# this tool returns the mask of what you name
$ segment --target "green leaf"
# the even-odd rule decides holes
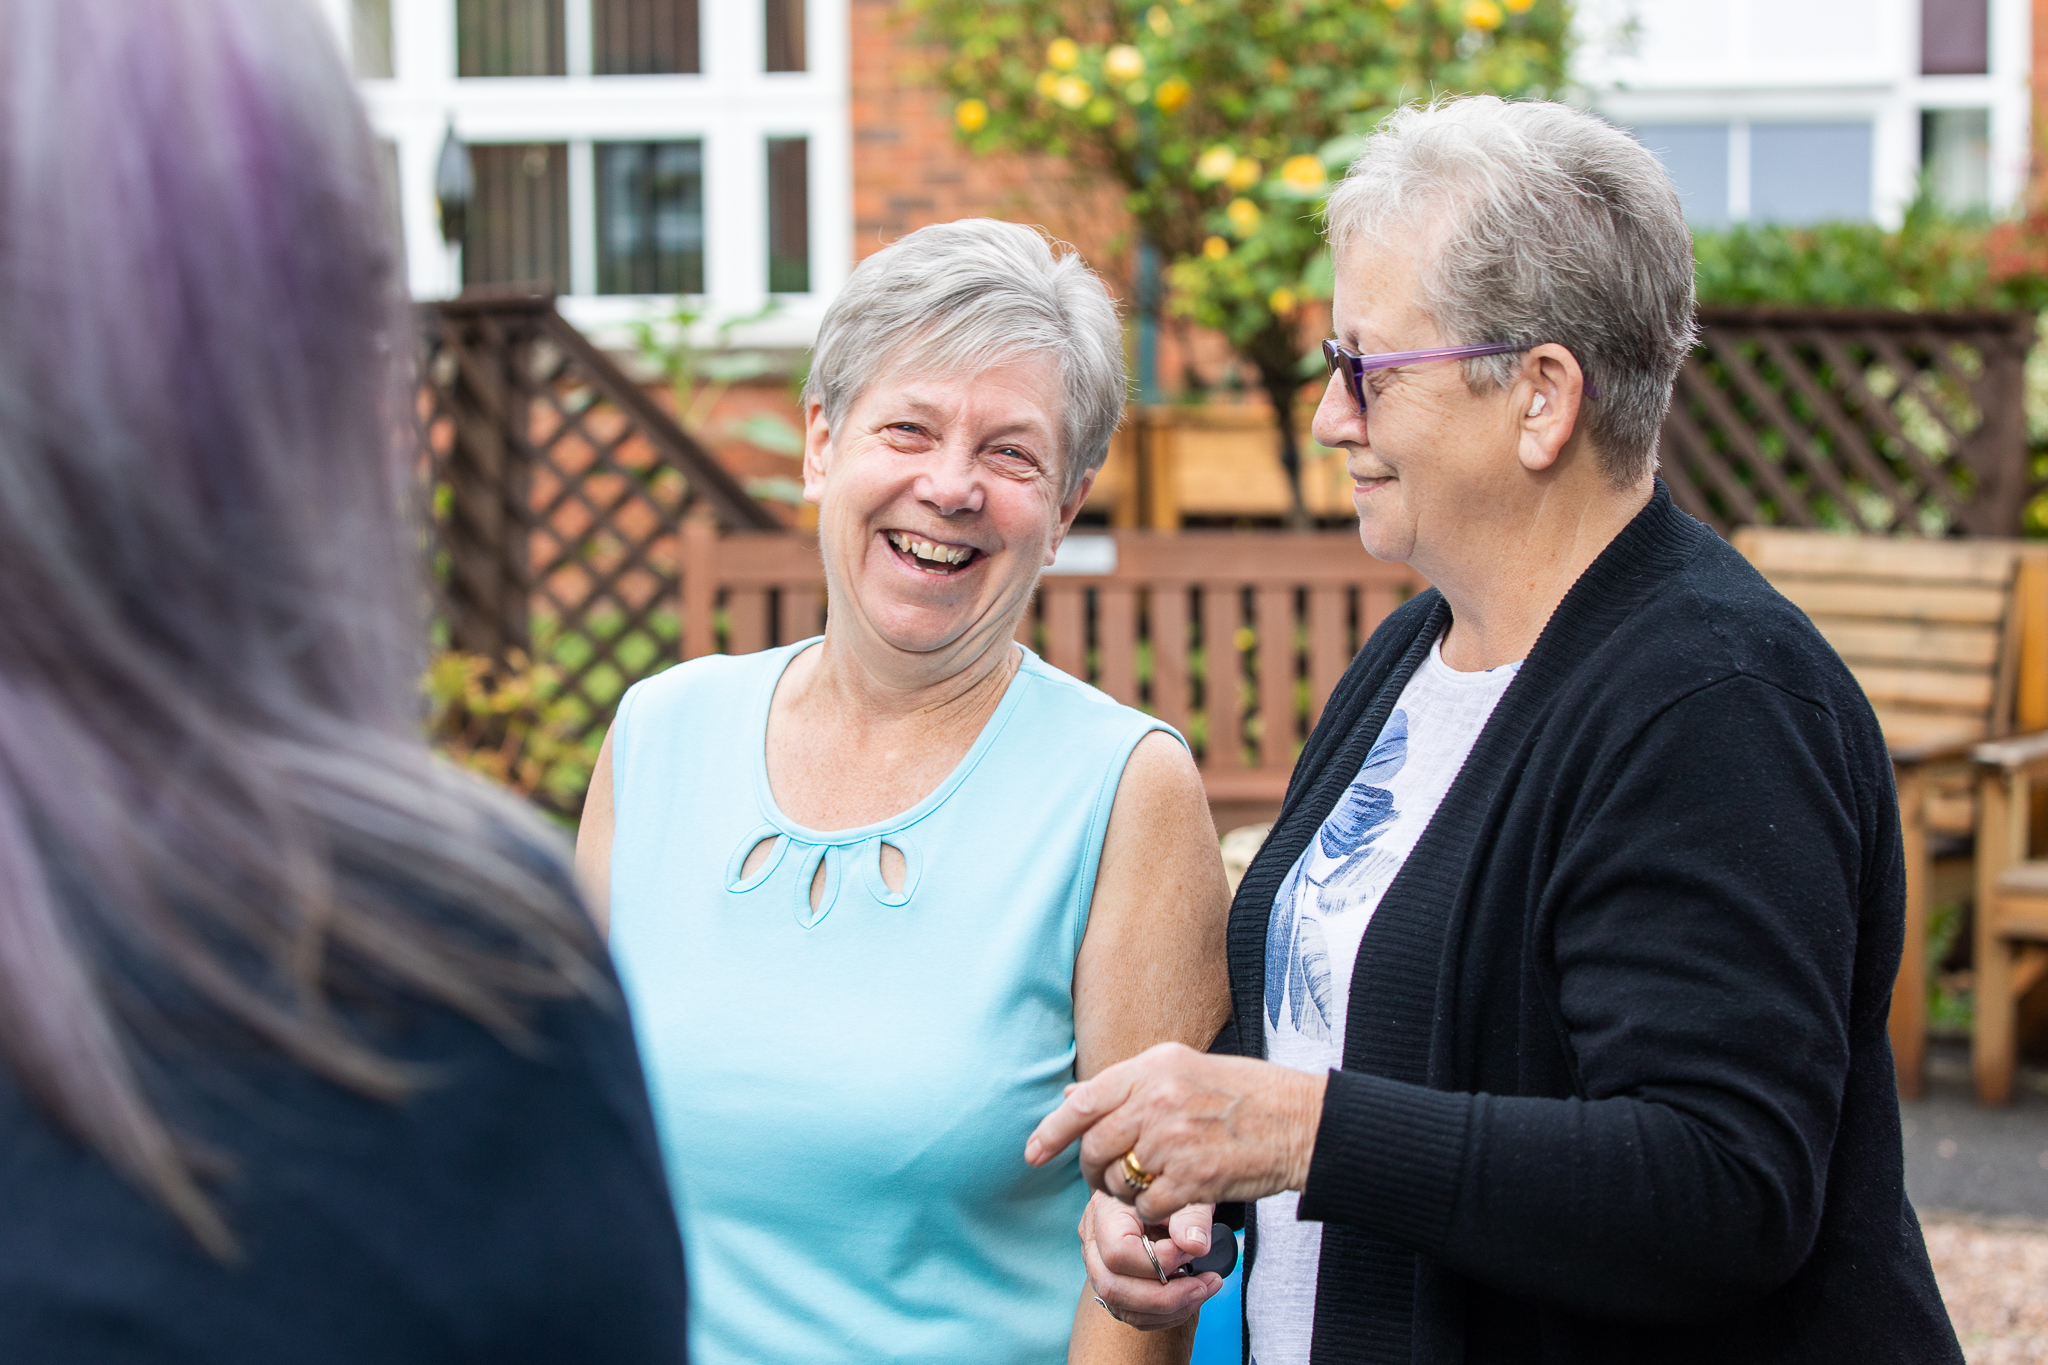
[[[752,351],[715,352],[704,357],[699,364],[700,373],[713,382],[730,384],[740,382],[769,373],[777,368],[773,359],[764,353]]]
[[[802,485],[795,479],[783,476],[753,478],[745,481],[744,488],[749,495],[759,500],[798,505],[804,501]]]
[[[802,456],[805,449],[804,436],[794,425],[779,417],[768,413],[758,413],[726,426],[727,433],[769,452],[794,458]]]

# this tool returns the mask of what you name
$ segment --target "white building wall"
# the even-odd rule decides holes
[[[1982,109],[1989,116],[1988,198],[1994,212],[2016,205],[2027,181],[2030,139],[2029,0],[1990,0],[1989,74],[1969,76],[1920,76],[1920,0],[1581,0],[1575,75],[1603,114],[1630,127],[1727,130],[1726,213],[1735,222],[1767,217],[1757,191],[1769,187],[1757,158],[1767,142],[1795,125],[1860,125],[1869,129],[1864,216],[1894,226],[1917,189],[1922,162],[1921,114],[1929,109]],[[1818,183],[1850,170],[1819,157],[1808,167]]]
[[[766,73],[762,0],[700,0],[700,75],[593,77],[589,44],[589,0],[566,0],[566,77],[458,79],[455,0],[393,0],[394,79],[358,82],[375,131],[398,145],[401,211],[411,289],[420,298],[447,297],[460,289],[459,256],[440,241],[433,171],[448,128],[467,143],[566,142],[569,146],[571,288],[559,306],[579,327],[617,337],[623,324],[649,316],[666,300],[652,296],[598,295],[593,142],[701,140],[704,149],[705,303],[712,320],[754,313],[768,302],[766,138],[798,135],[809,139],[810,293],[782,296],[779,314],[734,338],[751,345],[808,345],[824,309],[853,266],[848,12],[846,0],[806,0],[806,72]],[[319,0],[347,46],[350,0]]]

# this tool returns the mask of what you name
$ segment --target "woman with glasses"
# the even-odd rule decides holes
[[[1095,1290],[1133,1322],[1171,1328],[1187,1311],[1128,1248],[1129,1229],[1214,1201],[1242,1201],[1250,1226],[1245,1303],[1250,1355],[1261,1365],[1362,1361],[1959,1362],[1903,1183],[1899,1117],[1885,1023],[1904,925],[1901,835],[1885,743],[1855,680],[1806,620],[1717,535],[1677,509],[1655,475],[1659,426],[1694,335],[1692,247],[1672,184],[1648,149],[1592,116],[1555,105],[1478,98],[1401,111],[1382,125],[1329,203],[1336,331],[1316,438],[1346,452],[1365,547],[1418,568],[1433,585],[1382,623],[1332,697],[1296,768],[1285,808],[1238,889],[1230,931],[1235,1058],[1163,1045],[1078,1087],[1028,1143],[1034,1162],[1078,1146],[1089,1180],[1129,1205],[1096,1206],[1093,1235],[1109,1248]]]
[[[683,1259],[627,1016],[558,834],[524,805],[432,759],[420,735],[421,529],[402,509],[414,481],[412,321],[387,233],[377,148],[325,17],[307,0],[0,0],[0,1211],[0,1357],[10,1362],[399,1365],[683,1362]]]
[[[1051,668],[1014,640],[1035,588],[1086,497],[1126,402],[1121,332],[1112,299],[1083,263],[1024,227],[981,220],[924,227],[865,260],[825,315],[808,375],[805,495],[816,504],[830,612],[824,636],[750,656],[697,659],[634,687],[623,701],[594,777],[578,844],[590,884],[607,886],[611,945],[630,994],[693,1266],[692,1354],[701,1362],[1015,1362],[1185,1360],[1192,1327],[1149,1337],[1120,1322],[1084,1289],[1096,1249],[1074,1245],[1088,1194],[1073,1159],[1035,1170],[1021,1160],[1023,1138],[1068,1085],[1163,1040],[1206,1046],[1228,1012],[1221,942],[1227,888],[1204,790],[1186,747],[1170,729]],[[1175,1303],[1192,1310],[1222,1283],[1211,1273],[1174,1283]],[[1206,1250],[1207,1221],[1176,1229],[1187,1248]]]

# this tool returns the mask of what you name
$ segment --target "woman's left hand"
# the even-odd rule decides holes
[[[1178,1211],[1168,1227],[1146,1227],[1131,1208],[1098,1193],[1090,1197],[1078,1229],[1091,1292],[1107,1314],[1124,1325],[1146,1332],[1167,1330],[1193,1322],[1202,1304],[1222,1289],[1222,1277],[1213,1272],[1183,1276],[1177,1272],[1209,1249],[1214,1209],[1203,1204]]]
[[[1178,1043],[1164,1042],[1071,1088],[1060,1106],[1042,1120],[1026,1143],[1025,1159],[1033,1165],[1045,1165],[1079,1137],[1081,1166],[1089,1185],[1134,1206],[1146,1223],[1162,1224],[1187,1205],[1256,1199],[1305,1184],[1320,1118],[1326,1074],[1302,1072],[1258,1060],[1201,1053]],[[1143,1190],[1132,1190],[1121,1168],[1126,1152],[1150,1178]]]

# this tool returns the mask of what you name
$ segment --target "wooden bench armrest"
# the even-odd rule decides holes
[[[1972,756],[1979,765],[2003,770],[2009,775],[2026,776],[2048,769],[2048,730],[2033,734],[1977,744],[1971,750]]]
[[[1889,747],[1889,756],[1895,768],[1922,767],[1940,764],[1966,764],[1980,741],[1965,739],[1957,739],[1910,745],[1898,745]]]

